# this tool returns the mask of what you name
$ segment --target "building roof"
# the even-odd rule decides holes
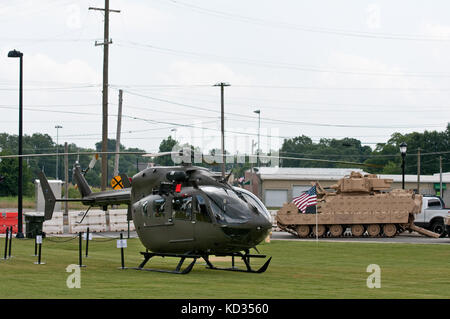
[[[258,167],[258,174],[262,180],[338,180],[344,176],[349,175],[353,171],[359,172],[363,174],[368,174],[361,169],[357,168],[300,168],[278,167]]]
[[[440,177],[438,172],[437,174],[429,175],[421,175],[420,178],[420,182],[423,183],[439,183],[440,181]],[[393,179],[394,182],[402,182],[402,175],[382,174],[380,174],[376,175],[380,178],[384,178]],[[417,175],[412,175],[409,174],[405,175],[405,182],[410,183],[412,182],[417,183]],[[450,173],[443,173],[442,176],[442,182],[445,183],[450,183]]]
[[[301,168],[279,167],[259,167],[257,173],[262,180],[338,180],[354,171],[360,172],[363,175],[368,173],[358,168]],[[440,179],[439,173],[431,175],[421,175],[420,178],[421,183],[439,183]],[[402,175],[380,174],[376,174],[380,178],[384,178],[393,179],[394,182],[402,182]],[[450,183],[450,172],[442,173],[442,183]],[[417,182],[417,175],[409,175],[405,175],[405,182]]]

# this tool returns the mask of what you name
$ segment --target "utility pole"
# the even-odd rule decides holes
[[[64,159],[64,163],[65,171],[64,169],[65,175],[65,199],[68,199],[69,197],[68,191],[69,177],[68,157],[68,144],[69,143],[65,142],[64,149],[64,154],[65,152]],[[63,225],[67,225],[68,223],[68,203],[66,200],[64,207]]]
[[[116,150],[115,159],[114,172],[114,176],[117,176],[119,173],[119,159],[120,153],[119,155],[120,147],[120,140],[121,130],[122,110],[122,104],[123,98],[122,100],[123,91],[121,88],[119,91],[118,112],[117,128],[116,137]]]
[[[109,9],[109,0],[105,0],[105,8],[99,8],[89,7],[89,10],[95,10],[104,11],[104,39],[102,43],[97,43],[97,40],[94,46],[103,45],[104,49],[103,60],[103,79],[102,102],[103,108],[102,133],[102,152],[107,152],[108,138],[108,68],[109,48],[109,44],[112,44],[112,42],[109,38],[109,13],[112,12],[120,13],[120,10],[113,10]],[[101,163],[102,161],[101,170],[101,189],[104,190],[106,189],[107,181],[107,154],[103,153]]]
[[[215,86],[220,86],[221,88],[221,138],[222,158],[222,178],[226,177],[225,176],[225,163],[226,165],[225,156],[225,151],[224,124],[224,88],[225,86],[229,86],[231,85],[223,82],[221,82],[214,85]]]
[[[419,146],[418,151],[417,168],[417,193],[420,194],[420,177],[421,163],[420,152],[421,150]]]
[[[255,110],[254,113],[258,114],[258,141],[257,158],[257,167],[260,167],[260,158],[259,156],[261,148],[260,141],[260,110]]]
[[[253,159],[252,159],[254,152],[254,147],[256,144],[252,138],[251,152],[251,156],[249,157],[250,163],[250,190],[253,194],[254,193],[253,188],[253,172],[254,174],[253,167]]]
[[[59,132],[58,134],[59,128],[63,128],[61,127],[63,126],[57,125],[55,127],[57,130],[56,148],[57,152],[56,159],[56,168],[55,177],[57,181],[59,178],[59,155],[58,157],[59,149],[59,141],[58,143],[59,136]]]
[[[443,198],[443,194],[442,191],[443,193],[442,180],[442,156],[439,157],[440,167],[440,197]]]

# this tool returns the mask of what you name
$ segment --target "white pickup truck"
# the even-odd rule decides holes
[[[445,218],[450,218],[450,209],[446,208],[444,203],[440,197],[436,196],[430,196],[424,195],[423,198],[421,212],[415,216],[414,224],[418,226],[432,231],[439,234],[443,237],[448,234],[445,223]]]

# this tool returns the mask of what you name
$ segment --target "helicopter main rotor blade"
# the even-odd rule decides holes
[[[180,156],[180,152],[162,152],[158,153],[146,153],[141,156],[146,157],[159,157],[169,155],[175,154],[179,154]]]
[[[96,153],[93,157],[93,158],[90,162],[88,166],[89,169],[92,169],[95,165],[99,157],[98,153],[97,155]]]
[[[70,153],[53,153],[35,154],[13,155],[1,155],[0,159],[17,158],[41,157],[50,156],[78,155],[91,155],[112,154],[141,155],[144,157],[158,157],[170,155],[174,154],[181,155],[183,154],[179,152],[165,152],[157,153],[135,152],[72,152]],[[345,161],[331,160],[308,158],[303,158],[280,156],[275,156],[259,155],[260,158],[286,159],[291,160],[307,161],[311,161],[331,163],[336,163],[352,165],[364,166],[378,168],[383,168],[383,165]],[[203,160],[204,156],[214,157],[222,157],[222,154],[201,154]],[[258,155],[247,155],[243,154],[235,155],[225,154],[225,157],[246,156],[252,156],[256,157]],[[213,166],[213,163],[205,162]],[[94,162],[91,160],[90,166]]]
[[[287,159],[291,160],[308,161],[312,161],[330,163],[346,164],[351,165],[364,166],[378,168],[382,168],[385,166],[383,165],[374,164],[368,163],[361,163],[348,161],[330,160],[321,159],[307,158],[288,157],[284,156],[275,156],[263,155],[259,155],[260,158],[277,159]],[[225,154],[225,158],[226,157],[245,156],[243,154],[241,155],[235,155]],[[221,158],[222,158],[222,154],[216,154],[212,155],[206,155],[206,156],[212,157],[217,156]],[[211,165],[214,165],[211,163],[207,162],[203,160],[203,162],[205,162]],[[257,155],[248,155],[250,158],[250,156],[257,157]],[[202,154],[202,159],[205,155],[205,154]],[[215,162],[215,164],[221,164],[216,162]]]
[[[56,153],[46,153],[34,154],[12,155],[0,155],[0,159],[17,158],[24,158],[39,157],[54,156],[75,155],[95,155],[110,154],[114,154],[135,155],[141,155],[148,154],[145,152],[97,152],[91,151],[93,152],[76,152],[60,153],[62,152]]]

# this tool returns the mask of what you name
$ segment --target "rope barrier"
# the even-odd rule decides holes
[[[51,242],[58,243],[63,243],[71,241],[79,237],[76,235],[67,239],[60,239],[62,238],[66,238],[62,236],[48,236],[48,235],[44,238],[47,240]],[[119,236],[115,236],[113,237],[100,233],[95,233],[96,236],[102,237],[106,239],[92,238],[96,240],[94,241],[101,242],[106,242],[116,240],[121,238]],[[133,236],[129,238],[138,238],[137,236]],[[55,240],[55,238],[58,238],[58,240]],[[93,234],[95,234],[94,233],[90,233]]]
[[[45,239],[51,242],[58,243],[63,243],[68,242],[77,238],[79,236],[77,235],[73,237],[68,239],[60,240],[53,240],[50,238],[63,238],[65,237],[55,236],[51,236],[53,237],[46,236]]]

